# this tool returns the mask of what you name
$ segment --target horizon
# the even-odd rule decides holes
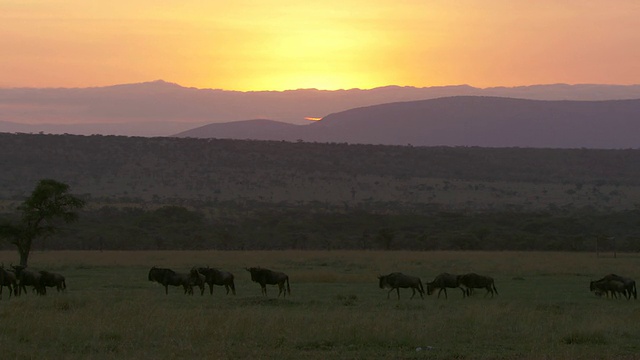
[[[0,86],[0,89],[10,90],[25,89],[57,90],[64,89],[68,90],[79,89],[105,88],[123,86],[130,86],[150,84],[162,84],[173,85],[182,88],[189,89],[247,93],[303,91],[308,90],[327,92],[348,91],[353,90],[366,91],[387,88],[412,88],[419,89],[467,87],[480,90],[488,90],[504,88],[509,89],[554,86],[566,86],[570,87],[589,86],[600,86],[627,87],[640,86],[640,82],[627,84],[613,83],[536,83],[510,86],[500,85],[484,87],[475,86],[467,83],[442,85],[425,86],[421,86],[390,84],[378,86],[370,88],[347,88],[331,89],[309,88],[302,88],[278,90],[267,89],[259,90],[239,90],[216,88],[202,88],[184,85],[180,83],[163,79],[155,79],[146,81],[123,83],[115,83],[104,85],[93,85],[73,87],[54,86],[46,87],[31,87],[27,86],[17,87],[6,87]]]
[[[531,86],[537,84],[607,84],[630,85],[640,84],[640,4],[632,0],[608,1],[602,0],[557,2],[549,0],[513,3],[500,0],[447,2],[442,0],[426,3],[383,0],[368,1],[356,0],[317,4],[285,0],[275,5],[245,0],[234,2],[213,1],[205,3],[189,0],[176,4],[165,4],[144,0],[134,3],[122,0],[86,2],[75,0],[53,3],[40,0],[25,2],[8,0],[0,13],[0,43],[3,47],[1,88],[83,88],[143,83],[153,79],[168,79],[184,87],[247,92],[260,91],[373,89],[386,86],[437,87],[464,84],[478,88]]]

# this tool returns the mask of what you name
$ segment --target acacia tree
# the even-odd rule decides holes
[[[0,237],[4,238],[17,247],[20,258],[20,265],[27,266],[29,254],[34,240],[40,237],[46,237],[55,233],[61,229],[57,224],[60,219],[66,224],[78,219],[78,210],[85,206],[85,201],[69,193],[69,185],[50,179],[42,179],[37,185],[29,197],[18,207],[19,215],[18,221],[12,222],[6,222],[0,225]]]

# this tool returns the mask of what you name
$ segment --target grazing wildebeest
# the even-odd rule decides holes
[[[40,271],[40,286],[43,295],[46,294],[46,287],[56,287],[58,292],[66,290],[66,284],[65,277],[60,274],[46,271]]]
[[[11,265],[15,272],[18,285],[17,295],[19,295],[26,292],[26,286],[32,286],[39,295],[44,295],[44,293],[40,283],[40,273],[34,270],[28,269],[24,266],[20,265]]]
[[[438,298],[439,298],[441,293],[444,291],[445,295],[445,298],[447,298],[447,293],[446,288],[459,288],[462,292],[463,297],[465,297],[465,291],[460,285],[458,281],[458,276],[453,274],[445,273],[441,273],[431,282],[427,282],[427,294],[430,295],[436,290],[434,289],[439,289]]]
[[[148,276],[148,281],[154,281],[159,283],[165,287],[165,293],[168,294],[168,285],[177,286],[183,286],[184,292],[186,294],[193,294],[193,288],[191,284],[191,278],[190,274],[179,274],[172,270],[167,268],[159,268],[154,266],[150,270]]]
[[[279,289],[278,298],[283,293],[285,298],[288,292],[290,296],[289,276],[282,272],[278,272],[263,268],[257,267],[252,267],[250,268],[244,268],[251,273],[251,280],[260,284],[262,293],[265,297],[267,294],[266,285],[278,285]],[[285,288],[285,282],[286,284],[286,291]]]
[[[9,288],[9,298],[16,291],[18,291],[18,287],[17,283],[16,274],[12,271],[4,268],[4,265],[0,266],[0,299],[2,296],[2,290],[5,286]]]
[[[604,294],[608,297],[617,298],[619,293],[628,298],[629,299],[625,285],[622,281],[605,279],[600,279],[599,281],[590,281],[590,291],[594,292],[596,295],[601,296]]]
[[[400,299],[399,290],[401,288],[411,288],[413,292],[411,299],[415,296],[416,290],[418,291],[422,299],[424,291],[420,278],[413,276],[406,275],[398,272],[394,272],[387,275],[382,275],[378,276],[379,282],[379,287],[382,289],[386,287],[391,288],[388,292],[388,299],[392,290],[396,290],[397,292],[398,299]]]
[[[490,277],[486,276],[479,275],[475,273],[467,273],[469,274],[459,275],[458,278],[458,282],[466,288],[465,295],[470,297],[472,289],[477,288],[484,288],[488,291],[485,293],[485,297],[491,292],[491,297],[498,293],[494,283],[494,279]]]
[[[599,280],[590,282],[590,290],[594,292],[598,295],[606,294],[607,296],[616,297],[619,292],[629,300],[632,296],[637,300],[637,295],[636,284],[634,280],[614,274],[609,274]],[[622,285],[622,290],[621,288],[620,282]]]
[[[210,294],[213,294],[213,285],[219,285],[224,286],[226,290],[226,294],[228,295],[231,289],[232,294],[236,295],[235,287],[234,282],[234,275],[231,273],[226,271],[222,271],[214,268],[206,267],[207,268],[201,267],[197,270],[205,276],[205,281],[209,286]]]
[[[633,296],[637,300],[637,295],[636,284],[635,280],[614,274],[609,274],[600,280],[618,281],[624,284],[625,291],[625,295],[629,300]]]

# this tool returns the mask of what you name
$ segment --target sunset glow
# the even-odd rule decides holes
[[[428,86],[467,84],[480,87],[562,83],[638,84],[640,79],[640,2],[633,0],[554,1],[550,0],[533,1],[477,0],[445,1],[350,0],[317,2],[283,1],[203,1],[185,0],[180,2],[105,0],[85,1],[3,0],[0,4],[0,87],[86,87],[141,82],[162,79],[185,86],[249,91],[309,88],[331,89],[370,88],[389,85]]]

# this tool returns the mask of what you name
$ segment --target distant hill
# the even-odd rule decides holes
[[[89,88],[0,88],[0,132],[27,132],[151,136],[168,136],[206,124],[242,121],[249,119],[268,119],[290,124],[307,125],[306,117],[321,117],[355,108],[394,102],[413,101],[455,96],[490,96],[545,100],[603,100],[640,99],[640,85],[572,85],[560,84],[513,87],[477,88],[464,85],[416,88],[412,87],[389,86],[366,90],[354,89],[330,91],[307,89],[284,91],[260,91],[246,92],[189,88],[160,80],[146,83]]]
[[[255,121],[220,124],[211,124],[177,134],[178,137],[242,139],[331,142],[341,142],[367,144],[430,146],[526,147],[549,148],[640,148],[640,100],[580,101],[548,101],[490,97],[462,96],[418,101],[390,103],[353,109],[328,115],[320,121],[304,126],[287,125],[279,122]]]
[[[292,141],[297,139],[305,133],[309,125],[297,125],[263,119],[250,120],[224,123],[209,124],[194,129],[179,133],[176,137],[210,138],[231,139],[245,140],[248,139],[253,140],[257,139],[264,140],[283,140]]]

